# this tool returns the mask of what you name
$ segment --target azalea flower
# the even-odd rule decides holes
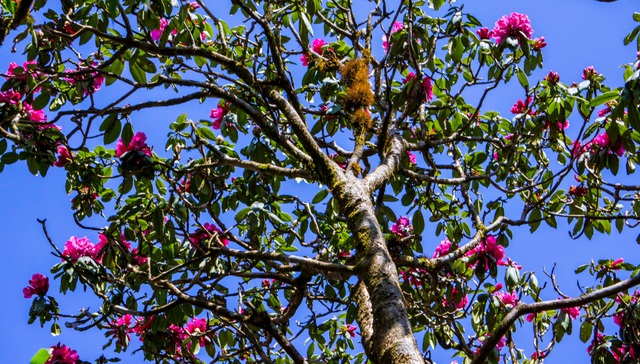
[[[49,281],[47,277],[39,273],[35,273],[32,277],[28,282],[30,286],[24,287],[23,292],[24,298],[31,298],[33,295],[44,296],[47,294],[49,287]]]
[[[115,150],[116,151],[115,156],[120,159],[124,153],[131,151],[139,151],[150,157],[152,154],[151,148],[147,145],[146,140],[147,139],[146,134],[142,132],[137,132],[132,138],[128,145],[125,145],[121,137],[117,143]]]
[[[390,32],[390,36],[391,35],[403,29],[405,25],[401,22],[397,21],[394,23]],[[383,49],[386,53],[388,50],[390,46],[388,39],[386,35],[383,35],[382,39],[383,41]]]
[[[522,32],[526,38],[530,39],[533,32],[528,16],[525,14],[521,14],[514,12],[507,16],[505,15],[496,22],[494,27],[492,36],[499,45],[506,37],[518,34],[518,32]]]

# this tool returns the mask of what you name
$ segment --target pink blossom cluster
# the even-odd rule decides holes
[[[10,63],[6,72],[6,79],[15,79],[23,81],[26,80],[28,75],[31,74],[35,78],[39,77],[40,73],[37,69],[37,63],[35,60],[23,62],[22,68],[23,70],[21,73],[17,74],[17,70],[20,66],[17,63],[13,62]],[[35,66],[35,70],[30,70],[30,66]]]
[[[421,268],[414,268],[410,267],[406,270],[401,270],[400,273],[401,276],[404,281],[417,288],[422,287],[424,284],[422,279],[420,276],[425,274],[428,272]]]
[[[23,292],[24,298],[30,298],[35,295],[42,297],[46,295],[48,291],[49,287],[49,279],[45,276],[39,273],[35,273],[32,277],[28,282],[30,286],[24,287]]]
[[[522,114],[535,115],[536,113],[531,104],[533,99],[531,96],[527,96],[526,101],[520,99],[512,106],[511,110],[510,110],[512,114]]]
[[[433,258],[435,258],[442,257],[446,255],[450,252],[452,244],[450,240],[446,237],[436,248],[435,253],[434,251]]]
[[[87,257],[91,258],[98,263],[101,263],[103,250],[109,243],[108,238],[103,234],[99,234],[99,243],[97,244],[92,243],[86,236],[81,238],[73,236],[66,242],[62,254],[62,256],[75,263],[79,259],[83,257]],[[137,248],[131,250],[131,244],[122,237],[119,243],[130,252],[132,261],[137,265],[142,265],[146,263],[147,259],[146,257],[140,255]]]
[[[571,186],[569,190],[569,194],[576,197],[583,197],[587,195],[588,191],[588,190],[586,187],[582,186]]]
[[[99,260],[97,257],[99,252],[99,248],[89,240],[86,236],[81,238],[75,237],[77,236],[72,236],[65,244],[62,256],[66,258],[75,263],[79,259],[83,257],[88,257],[93,259],[98,262]]]
[[[468,303],[468,295],[466,294],[462,296],[461,297],[458,302],[452,301],[454,302],[448,302],[447,298],[443,298],[443,305],[446,306],[454,305],[456,309],[463,309]],[[452,297],[454,297],[459,293],[458,290],[454,287],[451,292]]]
[[[159,21],[159,28],[157,29],[152,30],[150,34],[152,39],[157,42],[161,37],[163,33],[165,28],[169,25],[170,21],[168,19],[164,18],[160,18]],[[172,35],[177,35],[177,31],[175,28],[172,32]]]
[[[128,145],[125,145],[124,141],[120,138],[116,145],[115,152],[115,156],[120,159],[126,153],[132,151],[140,151],[145,155],[150,157],[152,154],[152,150],[146,142],[146,134],[142,132],[137,132],[132,138]]]
[[[428,102],[432,100],[434,95],[433,91],[432,80],[427,76],[423,76],[425,78],[420,81],[420,85],[423,91],[424,96],[424,100]],[[403,80],[403,84],[408,84],[413,80],[417,78],[414,72],[409,72]],[[414,92],[412,89],[410,95]]]
[[[530,39],[533,32],[528,16],[525,14],[521,14],[514,12],[509,15],[510,16],[505,15],[496,22],[491,35],[499,45],[503,40],[509,36],[515,35],[522,32],[526,38]]]
[[[583,69],[582,79],[585,80],[593,80],[598,74],[598,73],[593,66],[590,66]]]
[[[607,149],[620,157],[624,155],[625,151],[624,147],[619,139],[614,144],[611,140],[605,131],[594,138],[593,143],[594,143],[602,148]]]
[[[397,21],[393,23],[390,33],[390,36],[399,31],[403,29],[404,29],[404,24],[401,22]],[[388,37],[384,34],[382,38],[383,44],[382,42],[383,49],[385,53],[389,50],[390,46]]]
[[[22,97],[20,93],[13,90],[9,90],[5,92],[0,91],[0,103],[4,103],[10,105],[17,105],[20,101]]]
[[[551,71],[549,73],[544,79],[545,80],[551,84],[554,85],[558,83],[560,79],[559,73]]]
[[[66,146],[59,145],[57,148],[58,155],[57,160],[52,164],[57,167],[64,167],[71,159],[71,155],[69,151]]]
[[[97,71],[90,71],[98,66],[98,62],[91,62],[91,69],[86,67],[80,67],[74,70],[69,69],[65,71],[66,75],[65,80],[66,81],[72,84],[83,83],[88,83],[88,87],[84,87],[84,92],[85,96],[94,93],[100,89],[103,84],[105,80],[105,76]]]
[[[514,290],[510,293],[508,293],[503,291],[499,291],[494,294],[507,308],[513,308],[517,304],[519,300],[517,295]]]
[[[413,165],[417,165],[417,158],[415,154],[410,151],[407,151],[407,155],[409,159],[409,163]]]
[[[223,245],[226,246],[229,244],[229,241],[221,235],[222,231],[218,227],[210,223],[206,223],[194,233],[189,237],[191,244],[195,247],[201,247],[201,243],[205,240],[207,240],[211,237],[217,235],[218,238]]]
[[[312,41],[311,48],[313,52],[319,55],[323,55],[323,48],[326,44],[324,40],[319,38],[317,38]],[[313,59],[311,55],[306,52],[304,52],[300,58],[300,60],[303,66],[308,67],[309,63]]]
[[[343,333],[347,333],[351,338],[355,338],[356,337],[356,333],[357,327],[353,325],[348,324],[346,325],[341,327],[341,332]]]
[[[51,355],[44,364],[76,364],[80,362],[79,356],[76,350],[73,350],[66,346],[59,343],[55,346],[51,346]]]
[[[408,218],[403,216],[398,219],[391,227],[391,232],[401,239],[409,237],[413,234],[413,227],[410,222]]]
[[[213,123],[212,127],[214,130],[218,130],[221,128],[221,124],[225,116],[228,112],[229,111],[228,106],[229,105],[224,105],[222,106],[218,105],[217,109],[211,109],[210,114],[210,118],[213,119]]]
[[[502,259],[505,257],[504,249],[501,245],[497,244],[497,240],[495,236],[489,235],[483,240],[474,248],[468,252],[467,252],[466,256],[477,256],[477,262],[484,262],[484,268],[488,270],[489,264],[489,259],[494,259],[497,265],[505,265],[509,264]]]

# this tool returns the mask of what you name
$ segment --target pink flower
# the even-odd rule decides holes
[[[34,122],[39,123],[46,123],[47,119],[46,115],[43,110],[34,110],[32,106],[30,104],[26,103],[23,106],[24,111],[26,112],[29,119]]]
[[[356,337],[356,333],[357,327],[349,324],[348,324],[344,327],[343,328],[343,332],[345,332],[349,334],[352,338]]]
[[[24,298],[31,298],[33,295],[44,296],[47,294],[49,287],[49,281],[47,277],[39,273],[37,273],[32,276],[32,279],[28,281],[29,285],[23,289]]]
[[[44,364],[77,364],[80,360],[76,350],[73,350],[66,346],[59,343],[55,346],[51,347],[51,355]]]
[[[590,80],[594,78],[594,77],[598,75],[598,74],[597,70],[596,72],[593,66],[590,66],[583,69],[583,71],[582,80]]]
[[[625,149],[620,140],[618,140],[614,145],[610,139],[607,133],[603,132],[594,138],[593,143],[600,146],[601,148],[605,148],[614,153],[620,157],[624,155]]]
[[[210,118],[214,119],[213,120],[213,124],[212,127],[214,130],[218,130],[221,128],[221,124],[228,110],[226,108],[218,106],[217,109],[212,109],[210,113]]]
[[[580,314],[580,307],[571,307],[567,308],[562,308],[561,311],[566,313],[571,319],[576,319]]]
[[[0,91],[0,103],[5,103],[11,105],[17,105],[20,101],[22,97],[20,93],[13,90],[9,90],[4,93]]]
[[[159,20],[159,28],[151,31],[151,36],[152,40],[157,41],[160,39],[163,33],[164,29],[168,26],[170,22],[168,19],[162,18],[160,19]],[[177,34],[177,30],[175,28],[172,32],[173,36]]]
[[[65,257],[75,263],[79,258],[84,257],[89,257],[97,261],[97,255],[100,249],[96,249],[96,245],[92,243],[85,237],[79,238],[73,235],[65,244],[62,256]]]
[[[588,348],[587,349],[587,353],[591,355],[593,353],[593,349],[598,346],[598,345],[604,341],[604,336],[599,332],[597,332],[596,336],[592,341]]]
[[[319,55],[323,55],[323,48],[325,44],[325,40],[317,38],[312,41],[311,48],[313,52]],[[301,62],[303,66],[307,67],[309,63],[312,59],[307,53],[304,53],[300,58]]]
[[[404,281],[418,288],[423,286],[423,282],[420,276],[427,273],[426,270],[419,268],[412,268],[410,267],[407,271],[401,270],[400,273]]]
[[[543,352],[536,352],[532,353],[531,358],[532,359],[542,359],[546,357],[547,356],[547,352],[541,351]]]
[[[391,227],[391,232],[400,238],[404,238],[408,237],[413,234],[413,228],[408,218],[403,216],[398,219]]]
[[[612,109],[610,105],[606,105],[608,106],[604,109],[597,112],[598,117],[603,117],[612,111]]]
[[[195,2],[190,2],[187,4],[188,10],[192,12],[200,8],[200,6],[197,2],[193,1]]]
[[[121,137],[117,143],[115,150],[116,151],[115,156],[120,159],[125,153],[132,151],[139,151],[150,157],[152,154],[151,148],[147,145],[146,140],[147,139],[146,134],[142,132],[137,132],[132,138],[129,144],[125,145]]]
[[[424,93],[425,99],[427,101],[431,101],[433,97],[433,93],[432,80],[427,76],[425,76],[425,77],[421,82],[420,84]],[[403,84],[407,84],[416,78],[416,76],[414,72],[409,72],[405,78],[403,80]],[[410,95],[414,94],[413,93],[413,90],[411,90]]]
[[[130,340],[130,336],[129,334],[135,331],[131,326],[131,322],[133,317],[129,314],[126,314],[112,321],[107,325],[109,329],[104,336],[116,338],[120,345],[126,346]]]
[[[529,95],[525,101],[519,99],[512,107],[510,111],[514,114],[523,114],[527,113],[529,115],[535,115],[536,111],[531,107],[532,97],[530,96]]]
[[[525,318],[527,322],[531,322],[535,319],[536,315],[536,313],[532,313],[528,314]]]
[[[394,33],[403,29],[405,25],[401,22],[395,21],[390,32],[390,35],[394,34]],[[390,45],[389,44],[388,39],[386,35],[383,35],[382,39],[383,41],[383,49],[386,53],[387,52]]]
[[[618,266],[624,262],[624,258],[618,258],[618,259],[612,262],[611,264],[611,268],[617,270],[621,268]]]
[[[69,150],[64,146],[61,145],[57,147],[58,156],[57,159],[53,164],[54,166],[59,167],[63,167],[71,160],[71,156]]]
[[[543,36],[544,37],[537,38],[533,40],[531,47],[534,50],[539,51],[547,45],[547,44],[545,41],[545,37]]]
[[[27,79],[27,74],[32,74],[33,78],[39,77],[40,73],[37,69],[37,62],[35,60],[31,61],[23,62],[22,68],[23,70],[21,74],[16,74],[16,69],[21,66],[14,62],[10,63],[6,72],[7,79],[14,78],[23,81]],[[34,70],[30,72],[29,66],[36,66],[34,67],[30,67]]]
[[[619,312],[615,314],[614,313],[613,319],[614,323],[619,326],[622,326],[622,324],[624,320],[624,314],[623,312]]]
[[[461,296],[460,300],[456,303],[455,304],[456,309],[463,309],[468,303],[468,295],[465,294],[464,296]],[[452,290],[452,297],[456,296],[458,292],[455,286]],[[443,305],[445,306],[449,306],[450,304],[445,297],[443,300]]]
[[[417,165],[417,159],[415,154],[409,151],[407,151],[407,153],[409,160],[410,164],[415,165]]]
[[[203,240],[207,240],[211,237],[217,235],[218,238],[223,245],[226,246],[228,245],[229,241],[221,235],[222,231],[218,227],[214,225],[209,223],[205,223],[202,228],[198,229],[195,233],[190,236],[190,240],[193,246],[199,247]]]
[[[510,294],[506,292],[500,291],[501,292],[496,292],[495,295],[507,308],[512,308],[517,304],[518,300],[518,298],[514,290]]]
[[[582,197],[586,196],[588,192],[587,188],[586,188],[582,186],[571,186],[569,190],[569,194],[576,197]]]
[[[544,79],[551,84],[555,84],[554,85],[558,83],[560,79],[560,77],[558,73],[551,71],[549,73]]]
[[[503,247],[497,244],[497,239],[493,236],[489,235],[482,241],[473,249],[467,252],[466,256],[477,255],[477,261],[479,262],[483,261],[485,269],[488,268],[489,262],[489,256],[495,261],[497,265],[504,265],[508,264],[503,259],[505,255]]]
[[[185,330],[189,335],[199,337],[199,342],[201,346],[205,346],[210,340],[204,335],[207,333],[207,327],[208,323],[207,319],[203,318],[192,318],[186,325]]]
[[[92,94],[100,89],[103,84],[105,80],[105,76],[98,72],[90,72],[91,69],[94,69],[99,65],[97,62],[92,62],[91,68],[83,67],[78,68],[75,70],[71,70],[69,69],[64,72],[68,75],[64,79],[68,82],[75,85],[76,83],[81,82],[87,83],[87,87],[85,87],[84,92],[85,96],[86,95]]]
[[[490,39],[493,35],[493,31],[485,27],[484,27],[477,30],[476,33],[479,37],[481,40],[485,40]]]
[[[504,16],[495,23],[492,36],[498,44],[502,42],[502,40],[509,36],[515,35],[519,32],[522,32],[526,38],[530,39],[533,32],[528,16],[525,14],[521,14],[514,12],[509,16]]]
[[[344,250],[339,253],[338,252],[337,258],[340,259],[346,259],[350,258],[351,254],[349,251],[344,251]]]
[[[436,248],[436,249],[433,255],[433,258],[441,257],[444,256],[449,253],[452,244],[450,240],[446,237]]]

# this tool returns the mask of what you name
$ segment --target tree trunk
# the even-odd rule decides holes
[[[374,363],[383,364],[423,364],[424,360],[415,340],[404,303],[404,299],[399,285],[397,269],[387,249],[386,243],[374,212],[373,204],[362,180],[351,178],[350,182],[339,184],[334,191],[334,195],[340,203],[350,228],[358,244],[356,256],[360,257],[358,264],[358,276],[360,280],[354,297],[360,311],[357,318],[361,330],[364,347],[369,359]]]

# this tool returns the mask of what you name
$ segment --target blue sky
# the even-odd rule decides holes
[[[102,333],[96,331],[79,334],[64,328],[61,336],[53,338],[48,332],[48,326],[41,330],[38,325],[26,325],[31,301],[22,298],[22,289],[34,272],[46,273],[58,260],[50,254],[50,248],[36,220],[46,218],[51,237],[61,247],[70,235],[87,236],[96,241],[95,233],[81,231],[72,221],[69,199],[64,190],[64,172],[54,168],[45,179],[32,176],[24,165],[7,166],[0,176],[0,204],[3,208],[0,218],[0,236],[3,252],[0,256],[0,274],[6,284],[0,306],[0,321],[4,326],[0,338],[5,347],[2,361],[8,363],[25,363],[41,347],[48,347],[60,341],[76,349],[84,360],[93,360],[101,354],[101,348],[105,341]],[[640,11],[637,1],[625,0],[610,4],[600,3],[593,0],[523,0],[515,1],[495,0],[457,1],[490,28],[498,18],[513,11],[529,14],[536,37],[545,36],[548,46],[544,49],[545,65],[541,76],[552,70],[559,73],[562,81],[579,80],[584,67],[593,65],[599,72],[605,75],[610,86],[619,86],[622,82],[621,64],[633,61],[636,53],[635,46],[622,46],[622,39],[635,25],[631,18],[633,10]],[[639,251],[633,232],[617,235],[598,237],[591,241],[570,239],[566,229],[551,230],[543,228],[531,236],[526,229],[517,231],[507,254],[527,269],[541,272],[543,265],[548,268],[556,262],[562,290],[573,295],[578,293],[574,268],[593,259],[625,257],[630,263],[639,264],[635,258]],[[183,110],[164,109],[135,119],[136,130],[160,130],[150,136],[150,143],[160,149],[169,122],[175,119]],[[587,362],[586,347],[575,336],[557,347],[546,363]],[[74,295],[58,298],[66,311],[88,306],[97,307],[95,302],[79,290]],[[505,92],[496,92],[489,100],[488,108],[506,112],[517,98]],[[19,55],[8,55],[9,41],[0,50],[0,69],[4,70],[10,61],[19,60]],[[123,358],[125,363],[143,362],[138,356],[134,359],[125,354]],[[193,119],[206,118],[206,110],[201,116],[190,115]],[[448,363],[447,358],[433,357],[443,363]],[[57,284],[53,282],[51,292],[57,292]]]

